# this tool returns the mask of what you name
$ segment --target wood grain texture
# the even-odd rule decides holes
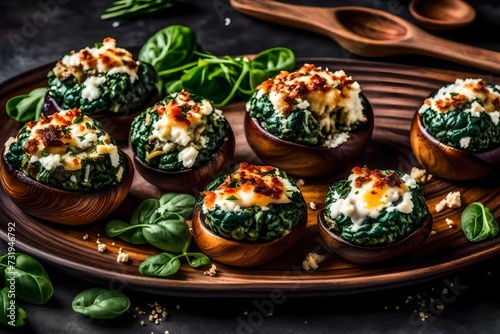
[[[461,0],[412,0],[409,5],[409,11],[413,18],[417,20],[422,27],[433,30],[445,30],[462,28],[472,23],[476,17],[476,12],[474,8],[465,1]]]
[[[27,176],[20,171],[13,168],[6,160],[4,154],[5,150],[3,150],[0,159],[0,183],[11,201],[26,213],[41,219],[65,225],[85,225],[101,220],[116,210],[126,197],[132,185],[134,177],[134,170],[130,157],[126,154],[127,171],[120,183],[111,188],[96,192],[86,192],[67,191],[51,187],[41,183]]]
[[[143,162],[134,154],[133,164],[136,170],[144,179],[153,184],[159,189],[164,192],[188,193],[197,196],[204,188],[209,183],[217,177],[227,172],[229,165],[233,162],[235,147],[235,141],[234,134],[230,128],[227,139],[223,144],[213,155],[211,159],[204,165],[198,168],[191,168],[177,172],[173,172],[165,171],[150,167]]]
[[[299,224],[288,233],[281,237],[272,241],[264,243],[253,243],[230,240],[213,233],[204,222],[203,213],[196,208],[194,212],[192,222],[193,236],[194,240],[201,251],[211,258],[213,261],[235,267],[255,267],[263,265],[273,260],[295,245],[301,238],[307,226],[308,220],[308,215],[303,215],[300,219]]]
[[[256,118],[250,117],[249,113],[245,113],[244,125],[245,137],[250,147],[262,161],[266,164],[274,166],[284,171],[288,174],[298,177],[328,177],[345,171],[352,163],[363,155],[367,148],[372,136],[374,125],[374,119],[373,110],[368,100],[363,96],[364,104],[367,108],[364,111],[367,121],[361,128],[351,132],[348,140],[341,145],[334,148],[318,147],[313,147],[284,140],[269,133],[261,126]]]
[[[459,43],[432,35],[419,28],[410,22],[393,14],[376,9],[357,6],[317,7],[312,6],[287,4],[280,1],[262,0],[230,0],[232,7],[245,14],[264,20],[314,32],[325,35],[331,38],[344,48],[354,54],[369,57],[378,57],[402,54],[419,54],[455,62],[494,73],[500,73],[500,53]]]
[[[459,181],[479,179],[491,176],[500,169],[500,147],[484,152],[473,152],[452,147],[441,142],[434,137],[423,125],[420,113],[415,113],[410,130],[410,140],[412,151],[420,165],[433,174],[446,179]]]
[[[130,288],[159,294],[201,296],[267,296],[275,289],[294,295],[331,295],[352,293],[417,283],[462,269],[474,263],[500,254],[499,237],[478,243],[468,242],[460,228],[460,215],[465,206],[475,201],[480,201],[490,208],[496,219],[500,216],[500,188],[498,179],[469,182],[452,182],[436,177],[424,186],[424,194],[433,217],[435,234],[430,236],[421,247],[398,259],[373,265],[355,265],[332,253],[320,237],[316,223],[317,212],[323,208],[328,187],[334,182],[346,177],[348,173],[329,178],[310,178],[300,187],[307,203],[316,202],[317,210],[308,209],[308,227],[296,245],[271,262],[257,268],[235,268],[217,263],[218,273],[216,277],[202,275],[207,268],[192,268],[184,264],[178,273],[167,279],[145,277],[138,274],[138,266],[147,256],[159,252],[151,247],[130,245],[118,239],[107,238],[103,227],[112,218],[128,220],[135,206],[143,199],[161,196],[162,192],[135,173],[134,182],[126,199],[112,215],[94,224],[78,227],[67,227],[38,220],[27,215],[10,201],[4,191],[0,191],[0,236],[6,241],[8,222],[15,222],[16,249],[26,252],[69,273],[103,283],[118,282]],[[409,131],[412,118],[426,97],[445,83],[454,82],[457,77],[466,78],[472,74],[359,60],[314,58],[297,60],[297,65],[308,62],[334,70],[342,69],[360,83],[363,92],[372,105],[376,117],[372,139],[364,155],[352,164],[382,169],[397,169],[406,173],[418,164],[410,148]],[[6,117],[4,106],[9,97],[27,92],[36,87],[44,86],[46,70],[51,66],[44,66],[8,81],[0,86],[0,143],[15,134],[21,125]],[[244,103],[240,101],[223,109],[233,129],[236,141],[235,162],[246,161],[256,163],[260,161],[247,144],[243,128]],[[457,209],[446,208],[438,213],[434,207],[451,191],[460,191],[462,195],[462,207]],[[301,264],[307,254],[312,251],[327,255],[326,259],[316,271],[302,271]],[[126,264],[115,262],[119,247],[130,255],[131,261]],[[96,243],[97,235],[109,247],[106,253],[98,253]],[[457,224],[457,228],[448,228],[445,218],[450,218]],[[500,84],[500,78],[488,76],[488,81]],[[123,144],[124,151],[131,156],[130,149]],[[90,238],[82,240],[87,233]]]
[[[337,254],[349,261],[360,265],[370,264],[387,261],[402,256],[407,253],[419,248],[425,241],[432,231],[433,221],[432,214],[425,217],[423,221],[422,226],[403,239],[395,243],[385,246],[378,246],[370,247],[355,245],[345,240],[337,234],[330,230],[327,223],[324,218],[326,209],[322,209],[318,214],[317,224],[320,236],[329,247]]]

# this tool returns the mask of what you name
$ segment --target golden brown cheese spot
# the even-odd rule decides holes
[[[255,205],[266,206],[275,201],[283,201],[285,196],[286,189],[285,185],[276,174],[269,174],[275,168],[271,166],[260,166],[252,164],[243,161],[234,172],[226,177],[224,181],[214,192],[206,191],[202,193],[204,196],[204,206],[209,209],[213,208],[217,199],[223,198],[227,199],[233,197],[237,199],[245,194],[251,194],[252,199],[246,201]],[[286,202],[290,200],[285,198]]]

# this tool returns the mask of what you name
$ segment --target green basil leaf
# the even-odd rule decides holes
[[[198,252],[188,252],[190,253],[185,253],[185,256],[190,266],[195,267],[199,267],[201,266],[210,264],[211,262],[210,258],[207,257],[204,253]]]
[[[135,244],[143,244],[148,243],[144,237],[142,232],[142,228],[138,225],[130,225],[124,221],[118,220],[113,220],[108,222],[105,227],[105,231],[106,235],[110,237],[114,237],[119,236],[123,240],[130,243]]]
[[[164,193],[159,200],[160,205],[158,211],[160,214],[164,214],[166,212],[175,213],[181,215],[185,219],[192,219],[192,217],[196,200],[194,197],[188,194],[170,193]]]
[[[496,221],[489,208],[485,207],[481,202],[473,202],[466,207],[462,213],[461,218],[461,224],[462,230],[467,239],[472,242],[477,242],[494,237],[498,234],[499,230],[498,222]]]
[[[103,288],[91,288],[80,293],[75,297],[72,303],[72,309],[76,312],[91,317],[91,318],[104,319],[114,318],[119,316],[125,312],[130,308],[130,301],[128,297],[121,293],[115,291],[111,291]]]
[[[181,264],[179,257],[183,255],[175,255],[168,253],[162,253],[150,256],[141,263],[139,267],[139,273],[145,276],[160,277],[164,277],[169,276],[176,273],[180,268]]]
[[[16,292],[16,298],[35,304],[43,304],[47,302],[53,294],[53,286],[43,266],[35,259],[28,255],[20,253],[16,253],[12,255],[15,257],[15,266],[10,265],[13,259],[11,258],[12,254],[7,254],[1,257],[0,258],[0,266],[6,267],[4,271],[5,281],[5,285],[9,286],[9,279],[14,278],[15,280]]]
[[[0,323],[9,326],[15,327],[19,327],[25,325],[27,321],[27,316],[26,312],[22,308],[17,305],[15,297],[16,292],[11,291],[9,285],[0,290]]]

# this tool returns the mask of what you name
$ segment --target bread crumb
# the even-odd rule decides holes
[[[431,236],[436,234],[437,232],[435,230],[431,230],[430,234]]]
[[[83,240],[88,240],[89,236],[90,235],[86,234],[83,236]]]
[[[207,272],[206,270],[203,274],[207,276],[213,277],[217,275],[217,270],[216,272],[217,268],[216,266],[213,262],[211,265],[211,266]]]
[[[324,255],[320,255],[314,252],[310,252],[306,257],[302,264],[302,268],[307,271],[313,269],[317,269],[320,262],[324,261],[325,257]]]
[[[309,206],[312,210],[316,210],[317,208],[317,206],[315,202],[311,201],[309,204]]]
[[[299,179],[296,183],[297,186],[303,186],[305,183],[306,182],[302,179]]]
[[[411,177],[417,181],[417,183],[424,184],[431,180],[433,176],[432,174],[428,174],[426,170],[425,169],[421,169],[417,167],[412,167],[410,174]]]
[[[454,192],[449,192],[446,197],[446,198],[442,199],[435,207],[436,212],[441,212],[445,207],[452,208],[457,208],[461,206],[461,193],[458,191]]]

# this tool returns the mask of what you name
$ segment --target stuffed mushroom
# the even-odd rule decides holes
[[[84,114],[79,109],[75,108],[48,116],[41,116],[36,122],[30,121],[21,128],[16,137],[10,137],[5,146],[4,157],[11,167],[21,172],[31,178],[51,187],[69,191],[90,192],[108,189],[120,183],[124,176],[129,172],[125,155],[118,147],[114,139],[107,133],[103,131],[99,122]]]
[[[367,118],[364,111],[367,107],[367,102],[361,93],[361,86],[342,70],[333,72],[311,64],[305,64],[295,72],[283,71],[274,78],[270,78],[258,85],[246,105],[246,109],[250,116],[258,120],[261,126],[271,134],[282,139],[305,145],[327,147],[336,147],[348,140],[350,133],[367,123]]]
[[[307,214],[306,203],[300,190],[292,179],[288,178],[286,174],[275,167],[256,165],[245,162],[240,162],[232,173],[221,176],[208,185],[199,198],[196,205],[198,210],[202,213],[205,225],[214,233],[225,238],[233,240],[258,243],[269,242],[282,237],[298,226]]]
[[[150,64],[137,61],[129,51],[117,47],[115,39],[108,37],[102,43],[98,43],[93,47],[87,47],[77,52],[73,51],[58,61],[55,66],[48,74],[48,97],[54,100],[60,109],[67,109],[78,108],[85,114],[90,115],[107,113],[111,115],[131,113],[144,107],[158,94],[156,86],[158,76],[155,70]]]
[[[331,185],[327,194],[325,202],[324,220],[330,230],[352,244],[363,246],[383,246],[395,243],[403,239],[422,226],[425,220],[430,214],[420,185],[407,174],[392,170],[372,170],[366,167],[354,167],[348,178],[337,182]]]
[[[221,110],[217,109],[210,101],[200,96],[182,90],[165,98],[135,117],[131,125],[130,138],[131,148],[139,159],[145,164],[150,167],[165,171],[180,171],[201,166],[207,163],[218,149],[227,141],[230,134],[230,126]]]
[[[494,149],[500,147],[500,85],[488,84],[482,79],[470,79],[458,79],[453,83],[445,85],[430,95],[424,102],[418,111],[421,117],[424,127],[436,138],[441,142],[455,148],[479,152]]]

